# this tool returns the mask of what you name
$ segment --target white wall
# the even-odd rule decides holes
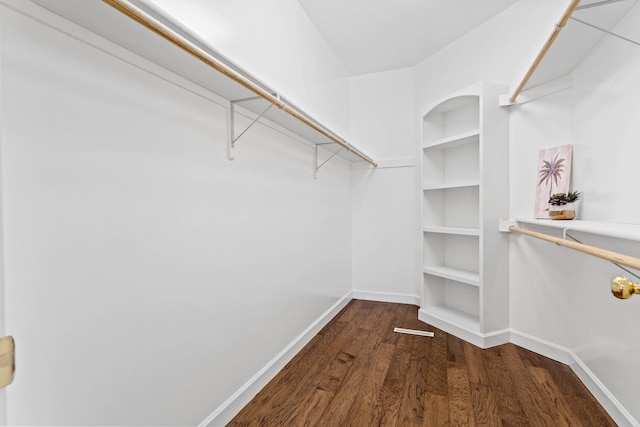
[[[493,19],[486,22],[476,29],[416,66],[418,88],[417,97],[418,111],[424,111],[427,106],[434,101],[445,97],[452,92],[469,86],[479,81],[485,80],[508,84],[514,84],[522,78],[564,10],[567,2],[554,0],[521,0]]]
[[[349,139],[349,81],[347,71],[318,32],[300,5],[297,0],[247,0],[240,2],[233,0],[189,0],[146,0],[164,10],[195,32],[222,54],[253,74],[263,82],[276,89],[290,101],[344,138]]]
[[[205,98],[217,99],[193,86],[189,92],[171,83],[180,79],[157,70],[168,82],[103,51],[121,52],[102,42],[99,50],[80,41],[91,36],[69,24],[64,26],[73,38],[0,4],[2,113],[1,132],[5,264],[6,330],[16,337],[19,350],[17,379],[8,389],[8,425],[193,425],[203,421],[330,308],[351,291],[351,211],[350,168],[337,159],[324,166],[320,178],[312,179],[312,149],[270,128],[258,124],[239,142],[234,163],[226,161],[226,108]],[[40,21],[60,21],[44,11],[35,14]],[[35,9],[34,5],[16,0],[15,8]],[[155,68],[139,60],[136,66]]]
[[[351,134],[354,139],[366,144],[367,150],[380,164],[378,168],[359,168],[354,164],[352,175],[353,243],[353,267],[352,280],[355,297],[418,304],[419,289],[416,284],[415,273],[417,267],[416,248],[406,243],[415,240],[415,231],[418,226],[418,213],[415,208],[416,202],[414,155],[417,131],[415,107],[415,70],[411,68],[358,76],[351,78],[352,120]]]
[[[540,149],[570,143],[574,145],[573,188],[584,192],[579,219],[636,223],[639,200],[633,198],[637,185],[632,176],[640,150],[637,140],[640,133],[637,76],[640,71],[640,52],[637,47],[615,39],[608,39],[577,69],[572,89],[510,109],[510,196],[511,216],[533,216],[537,156]],[[602,400],[622,426],[640,419],[640,409],[635,398],[640,372],[623,367],[640,356],[640,345],[634,337],[631,326],[640,322],[639,301],[619,301],[611,297],[608,284],[613,276],[622,273],[620,269],[606,262],[523,236],[512,235],[510,254],[511,327],[517,337],[547,350],[557,348],[582,363],[575,370],[592,375],[604,391],[599,398],[609,393],[610,401]],[[537,51],[566,6],[566,2],[545,2],[522,0],[496,18],[417,66],[418,106],[423,105],[478,80],[501,81],[515,87]],[[640,244],[575,232],[574,237],[590,244],[632,255],[640,254]],[[636,40],[640,39],[640,7],[636,6],[616,31]]]

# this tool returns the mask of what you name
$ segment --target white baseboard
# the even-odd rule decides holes
[[[318,332],[346,306],[351,300],[352,293],[350,291],[324,313],[297,337],[284,349],[208,417],[199,426],[219,427],[224,426],[279,372]]]
[[[488,333],[481,333],[476,330],[457,324],[435,314],[421,309],[418,312],[418,319],[434,327],[483,349],[484,349],[508,343],[510,338],[510,333],[509,329],[500,330]]]
[[[551,359],[567,365],[572,365],[575,361],[570,350],[570,349],[539,338],[534,336],[511,329],[510,342]]]
[[[420,297],[417,295],[393,293],[373,291],[357,290],[353,290],[353,299],[359,299],[373,301],[394,303],[409,304],[419,306],[420,304]]]
[[[631,415],[597,377],[572,350],[515,330],[511,330],[511,342],[514,344],[569,366],[602,406],[619,426],[640,427],[640,423]]]

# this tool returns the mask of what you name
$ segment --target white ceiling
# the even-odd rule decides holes
[[[517,2],[516,0],[318,0],[298,0],[307,14],[351,75],[382,71],[407,67],[415,65]]]

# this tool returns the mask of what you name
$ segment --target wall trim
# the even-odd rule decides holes
[[[569,366],[592,394],[619,426],[623,426],[640,427],[640,423],[633,417],[578,356],[575,352],[567,348],[536,337],[522,332],[511,329],[511,343],[519,346]]]
[[[212,427],[224,426],[274,377],[296,354],[300,352],[305,345],[314,337],[319,333],[321,329],[341,311],[352,300],[352,292],[350,291],[318,318],[248,381],[202,422],[198,425],[201,427],[207,426]]]
[[[511,329],[510,332],[510,342],[514,344],[549,358],[556,361],[571,366],[574,362],[574,358],[570,349],[525,333]]]
[[[352,298],[373,301],[394,303],[409,304],[419,306],[420,304],[420,298],[418,295],[395,293],[374,291],[358,290],[353,290]]]

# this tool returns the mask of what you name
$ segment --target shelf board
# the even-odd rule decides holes
[[[420,311],[427,316],[455,325],[460,328],[468,330],[476,333],[480,333],[480,321],[478,317],[452,308],[444,305],[438,305],[434,306],[430,306],[421,308]]]
[[[632,224],[612,223],[595,221],[577,220],[569,220],[567,221],[559,220],[539,219],[525,218],[516,218],[516,221],[520,223],[571,231],[575,231],[635,241],[640,241],[640,224]]]
[[[479,228],[461,227],[435,226],[423,226],[423,231],[429,233],[453,234],[455,235],[478,236],[481,234]]]
[[[423,144],[423,148],[426,149],[434,148],[441,149],[447,149],[477,141],[479,141],[480,129],[473,129],[473,130],[429,142]]]
[[[455,183],[440,184],[432,185],[423,185],[423,191],[439,190],[454,189],[472,187],[479,187],[481,183],[477,180],[472,181]]]
[[[473,286],[480,287],[480,273],[443,266],[425,266],[423,270],[424,273],[467,284]]]

